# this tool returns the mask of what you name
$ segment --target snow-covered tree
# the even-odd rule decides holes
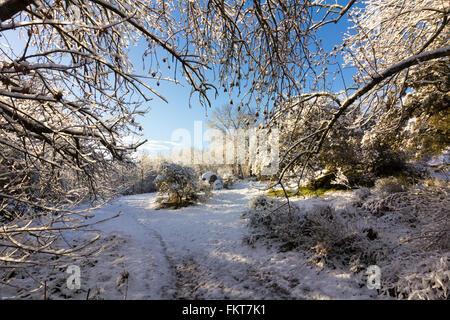
[[[259,115],[250,108],[236,108],[229,104],[227,104],[214,109],[211,113],[208,123],[208,127],[212,129],[219,130],[223,137],[222,141],[213,142],[210,146],[211,151],[216,152],[223,154],[224,164],[230,166],[233,174],[238,177],[242,178],[250,174],[247,151],[249,142],[247,132],[257,124]]]
[[[448,17],[450,6],[447,2],[439,0],[414,1],[404,0],[399,1],[391,0],[364,0],[362,5],[353,7],[349,12],[350,20],[353,24],[344,40],[344,57],[347,63],[357,68],[358,72],[355,77],[356,83],[361,86],[379,76],[382,70],[389,68],[403,60],[413,57],[427,51],[431,52],[437,50],[445,48],[448,44]],[[404,68],[392,80],[401,89],[401,85],[408,73],[414,70],[421,69],[432,63],[418,60],[414,65]]]
[[[420,1],[408,1],[370,0],[364,2],[363,6],[354,7],[349,13],[353,26],[344,40],[342,49],[347,64],[358,69],[353,81],[359,87],[363,87],[367,83],[377,83],[360,98],[360,108],[366,116],[360,118],[360,123],[368,129],[364,139],[364,144],[372,147],[364,148],[370,152],[366,160],[387,162],[393,160],[386,166],[395,167],[394,161],[400,160],[397,152],[406,149],[417,155],[438,154],[449,145],[445,135],[448,130],[444,120],[448,118],[447,104],[449,99],[448,92],[450,85],[448,73],[449,54],[448,37],[449,30],[448,19],[450,6],[447,2],[438,0]],[[395,71],[386,79],[383,74],[388,70]]]
[[[159,163],[158,159],[153,158],[144,153],[138,153],[131,163],[121,164],[117,164],[119,167],[119,172],[117,176],[117,184],[120,189],[120,194],[136,194],[156,192],[157,190],[156,185],[154,181],[157,175],[156,168],[158,167]]]
[[[390,114],[401,114],[404,109],[403,99],[406,94],[415,90],[412,79],[418,71],[440,63],[447,64],[450,53],[447,36],[449,29],[448,23],[449,5],[442,1],[407,1],[369,0],[355,6],[355,1],[349,1],[345,9],[352,27],[348,34],[344,37],[342,45],[337,45],[327,58],[343,56],[347,66],[355,67],[356,73],[352,83],[344,83],[344,91],[334,93],[325,86],[332,73],[323,69],[322,77],[314,77],[323,83],[322,89],[304,90],[297,95],[289,95],[271,110],[268,126],[280,126],[280,119],[294,108],[302,108],[306,114],[317,107],[334,105],[334,112],[321,115],[317,124],[309,134],[301,135],[285,148],[291,154],[284,157],[283,170],[280,175],[280,179],[295,166],[306,169],[324,147],[329,139],[339,139],[339,135],[333,133],[333,129],[339,124],[341,117],[356,116],[353,122],[346,125],[352,130],[360,128],[364,130],[377,126],[375,136],[382,132],[396,129],[398,117],[389,117]],[[441,67],[439,79],[431,80],[445,92],[447,76]],[[336,23],[336,20],[325,17],[316,27],[323,27],[328,23]],[[304,170],[294,169],[296,173]],[[325,98],[329,103],[323,104]]]
[[[449,66],[445,61],[437,61],[417,70],[411,71],[407,84],[409,90],[396,105],[386,109],[382,116],[378,118],[370,130],[370,135],[375,136],[386,145],[390,145],[393,150],[406,152],[412,158],[427,158],[433,155],[438,155],[446,150],[449,145],[449,113],[448,106],[450,102],[448,91],[450,87]]]

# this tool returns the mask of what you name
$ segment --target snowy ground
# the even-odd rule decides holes
[[[156,210],[156,194],[146,194],[122,197],[96,211],[94,220],[102,220],[122,210],[122,216],[95,226],[102,236],[96,245],[100,252],[94,256],[74,262],[67,261],[59,262],[59,267],[47,268],[37,266],[23,276],[11,275],[15,280],[6,285],[0,283],[0,298],[42,298],[44,293],[50,299],[241,299],[370,299],[377,298],[376,292],[366,288],[365,284],[351,274],[340,270],[322,269],[310,262],[304,253],[296,251],[280,252],[276,244],[271,248],[261,245],[250,247],[241,241],[247,232],[241,213],[247,209],[250,199],[262,192],[242,182],[229,190],[214,191],[213,197],[205,203],[176,210],[166,209]],[[78,264],[81,270],[81,290],[68,290],[66,283],[67,275],[65,271],[68,264]],[[345,201],[345,196],[335,198],[331,197],[328,201]],[[325,200],[296,200],[299,204]],[[34,285],[37,289],[31,293],[27,293]],[[81,235],[66,235],[72,239]],[[42,278],[46,281],[43,289]],[[40,279],[41,285],[36,285]]]

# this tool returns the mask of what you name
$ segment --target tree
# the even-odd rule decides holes
[[[253,110],[244,110],[240,108],[234,108],[231,104],[226,104],[222,106],[212,110],[208,125],[210,128],[217,129],[224,133],[230,132],[232,130],[245,129],[249,127],[253,122],[257,121],[257,117],[258,118]]]
[[[213,143],[210,148],[227,152],[232,152],[233,156],[232,174],[240,178],[244,178],[244,172],[243,167],[238,155],[239,149],[243,147],[239,142],[238,136],[243,134],[243,130],[244,130],[254,127],[258,121],[259,114],[250,109],[245,110],[241,108],[234,108],[231,104],[226,104],[221,107],[213,109],[208,123],[208,127],[214,129],[219,130],[223,135],[225,141],[220,141],[221,146],[218,146]],[[228,150],[224,147],[227,143],[233,146],[232,150]],[[245,141],[248,145],[248,141]],[[226,155],[224,155],[225,160]]]
[[[313,183],[317,177],[318,172],[325,170],[332,172],[336,172],[339,168],[345,172],[351,169],[353,170],[359,163],[360,152],[359,147],[362,135],[362,131],[357,128],[350,128],[356,117],[356,114],[347,114],[338,119],[338,120],[331,130],[330,134],[325,140],[314,161],[309,161],[304,167],[301,161],[297,161],[296,156],[309,149],[312,142],[310,138],[317,135],[317,131],[324,123],[324,119],[329,119],[334,113],[338,111],[338,107],[326,97],[317,97],[312,101],[304,101],[301,103],[295,103],[290,107],[288,112],[279,116],[277,122],[280,132],[281,170],[289,166],[292,173],[288,176],[298,184]]]
[[[438,155],[446,150],[449,145],[449,114],[448,107],[450,100],[448,92],[450,87],[449,66],[445,61],[436,61],[418,70],[411,71],[406,85],[409,89],[400,102],[390,108],[386,108],[382,115],[371,129],[373,135],[378,135],[378,139],[389,145],[394,149],[408,153],[410,158],[424,160],[433,155]]]
[[[285,155],[282,159],[289,159],[280,175],[279,183],[284,175],[294,164],[304,167],[320,152],[328,138],[334,138],[332,132],[339,119],[350,114],[358,114],[359,116],[350,127],[357,128],[366,128],[380,121],[393,109],[398,110],[400,115],[404,109],[402,98],[414,86],[410,86],[413,74],[438,62],[448,63],[450,48],[447,44],[449,5],[440,1],[386,1],[368,0],[360,6],[353,6],[354,0],[348,3],[347,10],[355,32],[349,32],[341,46],[336,46],[331,56],[343,55],[348,65],[356,68],[357,72],[354,78],[354,87],[345,86],[344,92],[334,93],[329,90],[307,92],[291,97],[274,109],[275,113],[268,125],[277,125],[276,120],[280,115],[285,114],[294,106],[302,104],[306,101],[316,101],[320,97],[325,98],[336,106],[336,112],[323,118],[313,134],[300,137],[287,149],[296,152],[289,157]],[[438,86],[446,83],[446,76],[441,74],[440,80],[434,80]],[[301,144],[308,146],[299,150],[294,147]],[[385,126],[377,132],[390,130],[390,127]],[[329,23],[335,22],[332,18]]]

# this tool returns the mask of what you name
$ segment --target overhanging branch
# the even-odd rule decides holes
[[[386,79],[410,67],[427,61],[450,56],[450,46],[446,46],[432,51],[428,51],[411,57],[399,62],[384,70],[377,75],[369,82],[344,101],[338,110],[328,124],[320,140],[316,150],[316,153],[320,151],[322,145],[329,131],[338,119],[354,102],[367,93],[377,85]]]
[[[2,22],[7,20],[11,18],[16,14],[23,10],[28,6],[34,2],[33,0],[3,0],[5,1],[0,1],[0,21]]]

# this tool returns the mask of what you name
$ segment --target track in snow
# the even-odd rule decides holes
[[[249,201],[260,192],[243,183],[230,190],[215,191],[213,197],[205,203],[176,210],[162,209],[156,211],[155,194],[147,194],[122,197],[98,211],[96,216],[100,219],[119,211],[124,211],[123,215],[100,226],[105,233],[121,234],[132,241],[122,248],[122,255],[128,258],[123,268],[129,267],[137,273],[130,272],[130,281],[134,279],[135,286],[131,285],[129,298],[170,299],[292,299],[315,298],[372,298],[371,293],[360,289],[355,280],[341,271],[321,271],[307,264],[307,259],[302,252],[278,252],[277,247],[269,248],[261,246],[252,249],[243,243],[242,239],[246,232],[245,221],[241,219],[241,213],[247,209]],[[132,255],[142,255],[148,251],[147,259],[141,259]],[[134,292],[151,287],[151,293]],[[145,273],[137,271],[145,269]]]

